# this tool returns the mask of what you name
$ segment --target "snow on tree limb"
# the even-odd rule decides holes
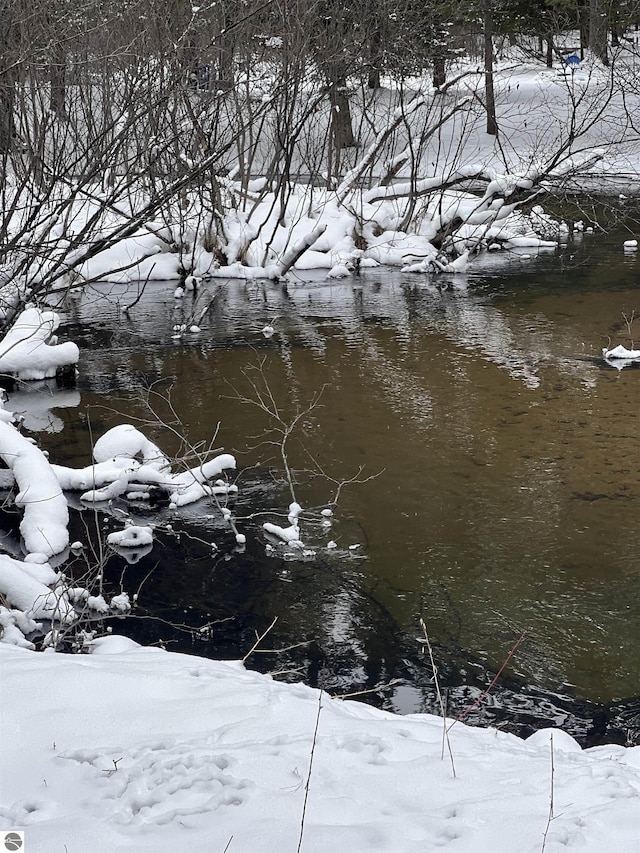
[[[427,105],[424,95],[419,94],[407,105],[402,104],[393,111],[391,122],[377,133],[374,140],[358,163],[345,176],[336,190],[336,194],[339,203],[343,203],[347,195],[356,185],[376,159],[386,142],[402,123],[408,121],[409,117],[420,108]],[[447,111],[441,113],[439,118],[430,126],[425,138],[432,136],[454,116],[468,105],[470,99],[461,99]],[[394,158],[396,163],[406,160],[407,156],[405,152]],[[394,172],[393,163],[389,171],[391,176]],[[453,85],[453,81],[442,89],[443,92],[449,85]],[[381,185],[385,185],[387,181],[383,180]]]
[[[392,121],[377,134],[374,140],[359,162],[345,176],[336,190],[336,196],[341,203],[348,193],[355,185],[375,159],[384,144],[389,137],[403,121],[425,103],[424,95],[417,95],[405,109],[401,106],[394,110]]]
[[[327,224],[321,223],[314,228],[301,239],[288,249],[282,257],[279,263],[271,266],[268,270],[268,278],[279,278],[285,275],[288,271],[307,250],[314,245],[319,238],[327,230]]]
[[[480,164],[473,164],[458,169],[448,174],[444,173],[436,176],[426,178],[413,182],[400,183],[386,186],[377,186],[363,194],[363,202],[372,203],[377,201],[394,199],[412,196],[421,196],[437,190],[442,190],[450,188],[456,185],[481,176],[486,168]]]
[[[211,485],[209,481],[236,467],[236,460],[232,454],[220,454],[188,470],[177,473],[172,473],[170,462],[158,447],[136,428],[128,424],[122,424],[108,430],[96,441],[93,452],[95,463],[82,469],[75,469],[64,466],[52,465],[52,469],[62,489],[82,492],[81,499],[88,502],[100,502],[107,501],[137,490],[140,486],[155,487],[167,493],[170,501],[180,506],[193,502],[205,496],[233,492],[236,488],[225,483],[215,483]]]

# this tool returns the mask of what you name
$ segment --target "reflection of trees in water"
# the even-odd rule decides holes
[[[132,371],[140,371],[139,346],[145,345],[145,357],[176,350],[171,338],[174,324],[189,323],[209,306],[203,319],[204,335],[197,339],[184,338],[183,346],[213,347],[260,346],[258,334],[267,317],[278,316],[277,330],[295,347],[302,346],[321,356],[328,340],[337,330],[348,345],[361,346],[370,343],[370,329],[380,325],[396,330],[396,344],[403,350],[413,337],[431,333],[445,336],[454,347],[463,347],[508,370],[512,376],[532,388],[539,384],[538,369],[552,363],[561,371],[566,371],[588,383],[593,366],[583,361],[553,358],[556,351],[580,353],[582,341],[559,340],[556,325],[543,316],[509,314],[484,294],[479,296],[471,289],[430,284],[428,277],[417,278],[395,272],[376,271],[341,282],[328,282],[318,274],[319,281],[305,283],[293,281],[289,283],[231,281],[206,283],[197,295],[189,295],[183,300],[173,300],[173,285],[149,283],[139,303],[129,316],[121,309],[132,300],[125,287],[106,283],[67,300],[65,307],[71,321],[70,333],[107,357],[108,350],[117,348],[123,369],[127,363]],[[161,364],[149,365],[150,374],[161,373]]]

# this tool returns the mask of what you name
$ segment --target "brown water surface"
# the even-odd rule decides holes
[[[378,477],[344,487],[332,530],[308,526],[308,540],[319,556],[369,590],[407,637],[420,635],[419,618],[424,617],[435,644],[463,649],[496,670],[521,632],[528,632],[510,668],[534,685],[604,702],[640,694],[640,548],[638,539],[640,436],[638,413],[640,369],[615,370],[601,359],[601,347],[626,339],[622,313],[640,312],[637,256],[622,254],[622,234],[611,237],[587,237],[563,250],[533,258],[485,258],[466,277],[434,279],[378,269],[335,283],[316,273],[312,282],[275,283],[226,281],[206,283],[197,300],[174,300],[172,283],[151,283],[128,317],[118,307],[132,299],[123,286],[109,285],[67,299],[65,333],[80,344],[79,409],[57,410],[66,430],[41,438],[57,461],[86,465],[90,442],[86,413],[95,437],[107,426],[143,413],[143,387],[172,376],[171,401],[191,443],[208,442],[220,424],[216,445],[236,452],[240,466],[283,467],[273,447],[256,444],[269,423],[263,411],[236,398],[252,393],[246,370],[260,364],[286,422],[324,386],[320,405],[303,417],[290,442],[290,462],[298,473],[297,498],[304,507],[323,507],[336,485],[307,473],[317,464],[333,479]],[[318,606],[336,641],[348,643],[352,615],[348,597],[305,601],[304,585],[313,574],[313,562],[287,564],[288,582],[302,587],[296,606],[278,613],[276,592],[261,614],[292,622],[292,636],[316,620]],[[172,339],[174,325],[191,322],[212,299],[199,332]],[[172,453],[179,448],[173,435],[153,427],[152,434]],[[260,519],[245,526],[261,542]],[[276,330],[269,339],[260,331],[268,320]],[[280,491],[278,509],[286,509],[288,493]],[[336,557],[325,549],[331,538],[337,541]],[[263,572],[281,571],[272,559]],[[97,407],[111,405],[118,415]]]

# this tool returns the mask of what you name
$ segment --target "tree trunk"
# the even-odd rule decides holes
[[[65,59],[60,50],[56,50],[55,60],[50,66],[50,111],[60,117],[65,116],[66,72],[66,66]]]
[[[498,132],[498,127],[496,118],[493,69],[494,65],[492,35],[493,37],[493,19],[491,7],[491,0],[485,0],[484,5],[484,58],[485,80],[485,103],[487,119],[486,124],[486,132],[490,135],[497,136]]]
[[[13,92],[13,81],[12,76],[9,72],[5,72],[0,78],[0,154],[5,155],[9,154],[13,146],[14,131],[13,108],[14,93]]]
[[[13,115],[14,99],[14,89],[16,77],[16,70],[14,66],[15,46],[12,42],[15,34],[12,22],[11,9],[6,9],[0,21],[0,153],[3,165],[7,156],[13,148],[14,136],[14,119]]]
[[[553,68],[554,52],[553,38],[552,34],[549,34],[546,41],[547,45],[546,56],[546,68]]]
[[[589,5],[589,24],[588,45],[593,54],[599,58],[605,66],[609,65],[608,49],[607,41],[608,25],[606,13],[602,0],[590,0]]]
[[[368,88],[374,90],[379,89],[381,84],[381,68],[382,60],[381,51],[382,37],[379,26],[375,26],[369,41],[369,57]]]
[[[234,70],[233,66],[234,44],[233,35],[227,35],[222,31],[217,40],[218,49],[217,52],[217,79],[216,84],[218,91],[228,92],[232,90],[234,86]],[[230,25],[229,20],[225,18],[223,31]]]
[[[446,71],[445,60],[443,56],[437,56],[433,62],[433,84],[434,88],[438,89],[446,83]]]
[[[338,68],[333,66],[328,71],[330,89],[329,94],[331,109],[331,130],[333,143],[336,150],[358,146],[353,133],[350,105],[347,91],[345,74]]]

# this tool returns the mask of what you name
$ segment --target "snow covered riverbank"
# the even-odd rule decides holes
[[[443,721],[430,715],[395,716],[356,702],[336,700],[302,685],[285,685],[244,669],[238,662],[220,662],[140,647],[121,637],[98,640],[92,656],[39,654],[0,644],[3,736],[0,828],[24,830],[27,853],[163,853],[176,850],[269,853],[276,851],[383,851],[403,853],[441,849],[479,853],[531,853],[575,850],[584,853],[635,853],[640,843],[640,747],[603,746],[584,751],[562,731],[541,730],[524,742],[509,734],[455,724],[449,731],[452,758],[443,746]]]
[[[313,133],[328,134],[331,113],[323,108],[302,121],[301,145],[291,141],[291,166],[276,180],[269,165],[273,153],[268,130],[256,135],[250,176],[244,163],[247,152],[234,146],[190,164],[192,175],[152,177],[153,169],[140,168],[140,175],[97,174],[85,182],[55,181],[48,202],[35,205],[33,187],[17,182],[8,188],[7,230],[14,235],[12,251],[0,273],[0,312],[9,310],[21,293],[79,286],[98,279],[139,284],[146,281],[174,279],[189,287],[203,278],[275,279],[313,269],[326,270],[329,276],[347,275],[368,266],[393,265],[416,273],[463,270],[479,251],[519,248],[550,249],[567,233],[566,225],[547,216],[537,199],[557,186],[576,188],[584,181],[599,188],[620,178],[633,187],[639,174],[638,140],[622,116],[637,109],[638,99],[632,60],[624,54],[612,73],[591,57],[568,74],[563,63],[550,70],[516,52],[496,67],[498,138],[484,132],[483,76],[472,62],[454,68],[443,92],[435,93],[428,80],[414,80],[415,89],[390,85],[362,104],[353,93],[352,110],[360,128],[358,146],[342,152],[341,170],[332,177],[312,170],[303,153],[318,146]],[[45,235],[48,251],[32,252]],[[213,185],[202,177],[216,164]],[[207,101],[195,105],[207,114]]]

